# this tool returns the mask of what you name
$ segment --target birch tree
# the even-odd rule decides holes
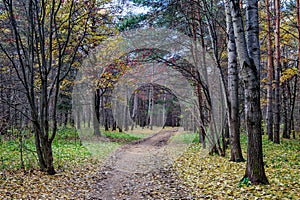
[[[249,45],[250,41],[254,43],[259,43],[258,38],[255,34],[258,34],[258,24],[252,24],[254,23],[258,23],[258,2],[255,0],[247,0],[247,7],[251,7],[246,16],[247,18],[247,32],[250,31],[247,35],[247,40],[246,40],[242,17],[239,2],[238,0],[230,0],[230,7],[233,24],[235,38],[240,67],[241,78],[243,82],[245,90],[245,107],[247,139],[247,158],[246,169],[244,179],[247,178],[253,184],[267,184],[269,183],[265,174],[262,150],[262,129],[261,125],[262,115],[260,105],[260,89],[259,66],[256,66],[256,60],[259,55],[254,53],[258,53],[251,48],[259,48],[258,44]]]
[[[231,152],[230,156],[230,160],[235,162],[244,161],[241,149],[240,142],[240,134],[239,111],[239,99],[238,95],[239,81],[238,73],[237,58],[236,46],[235,42],[233,26],[230,10],[230,6],[227,1],[225,6],[226,16],[227,36],[228,66],[228,91],[229,95],[228,100],[228,117],[230,137]]]

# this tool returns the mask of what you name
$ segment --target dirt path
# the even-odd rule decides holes
[[[189,198],[189,193],[176,177],[176,175],[172,169],[172,161],[165,148],[168,143],[170,138],[179,130],[176,128],[168,130],[163,130],[150,137],[146,138],[124,146],[116,151],[105,163],[102,170],[96,178],[98,183],[94,186],[94,191],[87,196],[87,199],[106,199],[108,200],[115,199],[178,199]]]

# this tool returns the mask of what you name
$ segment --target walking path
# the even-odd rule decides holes
[[[94,187],[92,192],[87,196],[87,199],[106,199],[108,200],[117,199],[190,199],[190,194],[177,177],[172,167],[172,159],[169,151],[165,148],[172,136],[177,133],[178,129],[176,128],[167,130],[163,130],[150,137],[133,142],[118,149],[105,163],[97,178],[97,183]]]

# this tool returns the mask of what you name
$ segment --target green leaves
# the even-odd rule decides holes
[[[238,187],[242,187],[243,185],[247,186],[247,187],[251,185],[251,183],[248,178],[244,178],[239,182]]]

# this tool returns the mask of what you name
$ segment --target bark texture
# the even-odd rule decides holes
[[[280,0],[275,0],[275,13],[276,11],[275,20],[275,89],[274,108],[274,143],[279,144],[280,142],[280,93],[280,73],[281,69],[280,60]]]
[[[236,162],[240,162],[244,160],[241,149],[240,140],[240,134],[239,111],[239,100],[238,93],[239,81],[237,61],[237,55],[232,20],[230,12],[230,6],[227,1],[225,6],[226,16],[227,36],[228,66],[228,90],[229,94],[228,103],[228,118],[230,138],[230,160]]]
[[[272,47],[271,28],[271,19],[269,5],[269,0],[265,0],[267,16],[267,46],[268,52],[267,69],[268,79],[267,98],[267,115],[266,119],[267,129],[268,140],[273,141],[273,86],[272,88],[273,80],[273,54]]]
[[[249,57],[248,51],[251,51],[251,47],[247,49],[247,45],[243,25],[241,11],[240,13],[239,1],[231,0],[230,3],[230,7],[233,24],[234,32],[241,71],[241,76],[245,89],[245,106],[246,122],[247,140],[248,144],[247,149],[247,159],[246,170],[244,178],[248,178],[252,184],[268,184],[267,178],[265,174],[263,162],[262,145],[261,124],[262,116],[260,106],[260,83],[258,71],[258,67],[256,67],[253,59]],[[252,12],[246,16],[251,19],[258,18],[258,13],[256,8],[256,12]],[[249,5],[258,6],[256,0],[247,1],[248,7]],[[252,26],[254,27],[248,25],[248,32],[251,27],[254,28],[258,26]],[[252,31],[255,32],[258,34],[258,31]],[[252,41],[255,42],[260,42],[258,41]],[[246,21],[249,22],[249,19]],[[255,1],[255,3],[251,1]]]

